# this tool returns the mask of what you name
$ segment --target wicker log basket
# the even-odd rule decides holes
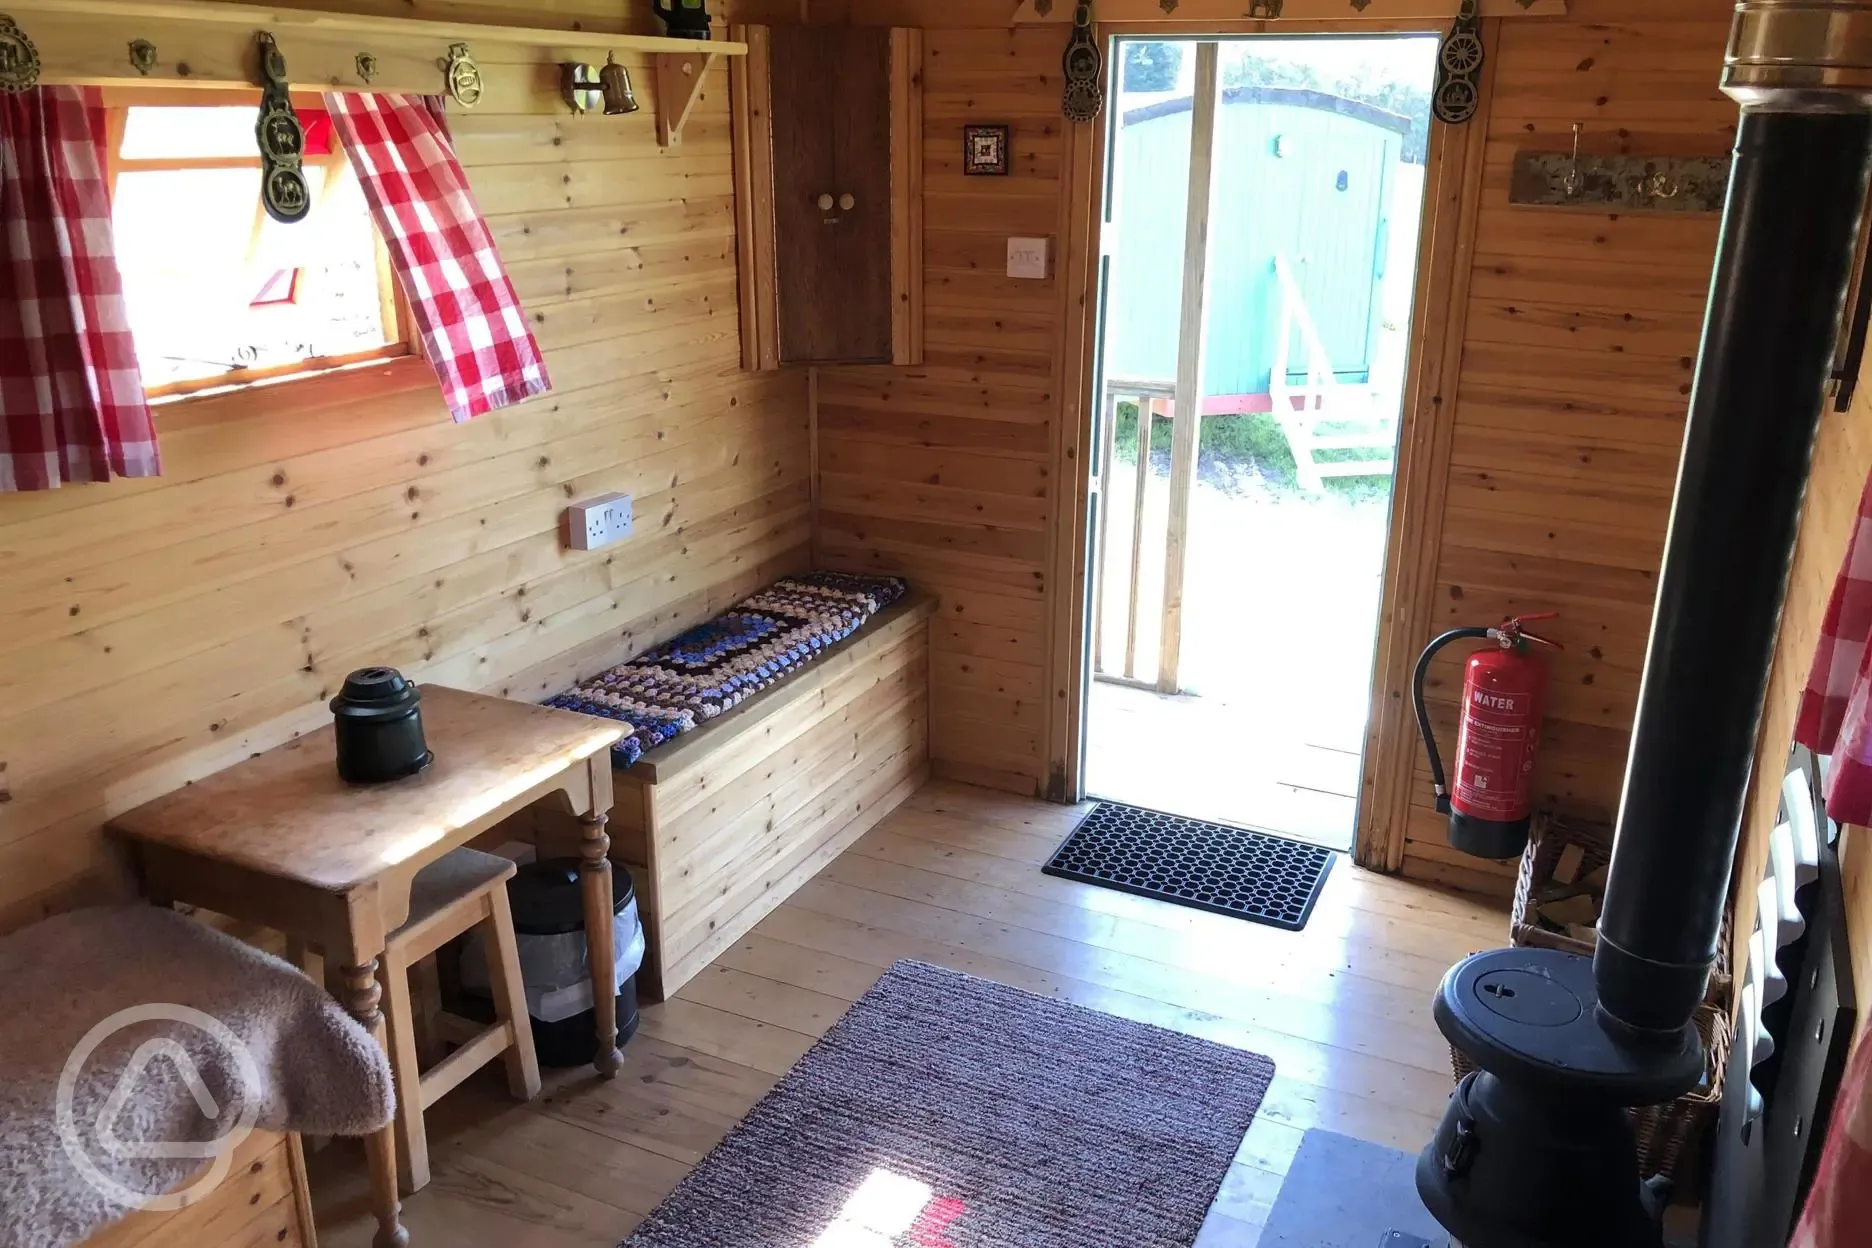
[[[1726,915],[1718,944],[1718,957],[1704,1001],[1693,1017],[1709,1058],[1704,1079],[1698,1088],[1668,1104],[1631,1109],[1641,1175],[1663,1174],[1672,1180],[1680,1196],[1695,1189],[1700,1148],[1716,1118],[1732,1035],[1729,1002],[1731,989],[1729,920]],[[1536,906],[1542,890],[1553,881],[1555,868],[1567,845],[1578,844],[1584,855],[1576,876],[1583,879],[1610,862],[1612,829],[1608,821],[1576,812],[1545,810],[1536,813],[1530,842],[1521,859],[1511,918],[1511,945],[1537,947],[1593,956],[1594,944],[1542,923]],[[1452,1068],[1457,1081],[1477,1068],[1465,1056],[1452,1048]]]

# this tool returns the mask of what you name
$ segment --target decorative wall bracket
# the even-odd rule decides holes
[[[693,53],[657,53],[654,60],[657,89],[657,127],[659,144],[665,148],[680,145],[683,128],[693,109],[704,81],[718,54],[697,52]]]
[[[1510,202],[1515,205],[1573,207],[1595,210],[1707,213],[1720,213],[1726,195],[1731,164],[1727,157],[1653,157],[1626,155],[1593,156],[1554,152],[1521,152],[1515,158],[1509,194]]]

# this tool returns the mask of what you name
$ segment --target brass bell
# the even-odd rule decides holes
[[[605,104],[604,111],[605,115],[618,115],[634,113],[641,107],[635,97],[628,70],[616,62],[614,55],[608,54],[607,62],[600,72],[599,77]]]

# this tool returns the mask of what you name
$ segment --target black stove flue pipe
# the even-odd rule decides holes
[[[1738,10],[1724,86],[1743,109],[1625,782],[1594,970],[1600,1009],[1614,1024],[1654,1035],[1681,1029],[1700,1000],[1716,950],[1781,606],[1872,154],[1872,9],[1862,0],[1825,4],[1759,0]]]
[[[1599,1007],[1615,1024],[1650,1033],[1678,1032],[1702,998],[1715,954],[1792,552],[1872,155],[1872,111],[1776,111],[1801,99],[1773,95],[1743,111],[1629,756],[1594,968]]]

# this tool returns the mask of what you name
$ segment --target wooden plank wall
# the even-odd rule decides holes
[[[1857,525],[1859,499],[1872,469],[1872,367],[1863,365],[1852,408],[1847,413],[1833,413],[1830,402],[1819,431],[1757,745],[1749,804],[1745,812],[1734,894],[1736,945],[1731,954],[1740,966],[1755,914],[1755,885],[1766,871],[1769,833],[1776,823],[1780,782],[1785,772],[1799,700],[1811,668],[1820,627],[1850,538]],[[1872,828],[1846,826],[1840,845],[1855,982],[1860,996],[1862,1024],[1872,1013],[1865,1005],[1872,996]]]
[[[1046,571],[1057,494],[1049,477],[1053,424],[1059,412],[1059,278],[1014,281],[1003,276],[1008,235],[1057,235],[1060,231],[1062,134],[1058,71],[1062,37],[1055,31],[945,28],[926,32],[924,158],[926,357],[923,366],[822,369],[817,385],[818,559],[830,567],[899,571],[942,598],[931,636],[931,754],[937,774],[1022,793],[1039,793],[1047,769],[1044,736],[1045,637],[1053,604]],[[964,178],[960,169],[963,124],[992,121],[1012,125],[1013,171],[1006,178]]]
[[[462,426],[451,425],[425,367],[408,360],[340,388],[309,380],[159,408],[163,478],[0,496],[0,930],[125,884],[98,831],[108,816],[320,723],[346,670],[386,662],[424,679],[532,698],[714,611],[762,581],[807,563],[810,535],[806,378],[740,372],[726,74],[709,83],[680,147],[664,153],[654,142],[653,76],[642,58],[626,58],[645,109],[631,118],[570,117],[549,68],[501,64],[492,43],[483,52],[489,93],[475,112],[451,111],[459,151],[548,358],[554,393]],[[566,502],[614,490],[635,494],[638,532],[628,543],[590,554],[563,550],[559,520]],[[600,27],[623,12],[613,0],[561,0],[506,12],[455,3],[416,13]],[[798,11],[790,2],[776,12],[736,6],[757,21]]]
[[[1568,150],[1574,121],[1584,123],[1582,151],[1686,155],[1724,154],[1733,141],[1737,109],[1717,89],[1730,8],[1723,0],[1671,0],[1645,5],[1641,21],[1619,0],[1571,0],[1566,20],[1502,20],[1496,57],[1488,128],[1434,590],[1435,609],[1419,642],[1456,625],[1491,624],[1510,614],[1555,609],[1562,617],[1538,627],[1566,647],[1545,655],[1553,681],[1535,786],[1538,792],[1613,811],[1619,794],[1717,231],[1715,215],[1613,214],[1517,207],[1508,204],[1509,173],[1517,150]],[[1402,871],[1485,892],[1508,892],[1513,870],[1449,850],[1419,744],[1406,738],[1414,760]],[[1452,749],[1463,645],[1456,645],[1433,668],[1430,690],[1446,757]]]
[[[1723,0],[1663,0],[1632,21],[1618,0],[1574,0],[1569,18],[1502,20],[1486,142],[1473,262],[1456,283],[1466,302],[1446,500],[1437,517],[1436,603],[1418,644],[1444,627],[1550,608],[1564,613],[1549,629],[1567,648],[1551,659],[1555,690],[1537,790],[1609,809],[1616,805],[1716,232],[1715,218],[1522,209],[1506,203],[1510,167],[1519,148],[1566,149],[1574,120],[1585,124],[1584,151],[1720,155],[1732,141],[1736,109],[1716,88],[1729,11]],[[1044,633],[1066,600],[1046,577],[1047,534],[1058,521],[1059,484],[1046,477],[1050,424],[1060,416],[1060,298],[1054,282],[1012,282],[1000,276],[1006,235],[1060,233],[1064,139],[1058,111],[1059,31],[997,28],[979,3],[962,15],[918,0],[890,0],[878,7],[814,0],[814,19],[916,22],[928,25],[926,155],[928,367],[825,371],[818,387],[819,557],[840,566],[899,569],[944,597],[934,641],[932,750],[939,773],[1024,792],[1039,791],[1062,744],[1043,739]],[[1414,736],[1396,741],[1414,772],[1401,837],[1404,872],[1491,894],[1507,891],[1511,871],[1449,851]],[[1014,125],[1015,172],[1005,180],[960,178],[959,129],[970,119]],[[1452,745],[1458,657],[1454,652],[1433,671],[1431,695],[1447,746]],[[980,10],[983,28],[960,27]]]

